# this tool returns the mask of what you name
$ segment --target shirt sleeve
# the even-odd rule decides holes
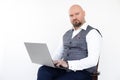
[[[64,47],[63,49],[63,40],[61,39],[59,44],[57,48],[54,52],[52,58],[53,60],[57,60],[61,59]]]
[[[86,39],[88,51],[88,57],[84,58],[80,60],[76,60],[68,61],[69,67],[69,69],[76,71],[77,70],[81,70],[89,68],[97,65],[100,53],[101,49],[102,39],[101,35],[94,29],[92,30],[87,34]]]

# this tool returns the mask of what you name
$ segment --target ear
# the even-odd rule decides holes
[[[85,11],[83,11],[83,16],[85,16]]]

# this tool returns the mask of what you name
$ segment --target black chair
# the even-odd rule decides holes
[[[98,61],[97,67],[95,72],[93,73],[92,73],[91,77],[92,75],[92,80],[98,80],[98,75],[100,75],[100,72],[98,72],[98,66],[99,62]]]

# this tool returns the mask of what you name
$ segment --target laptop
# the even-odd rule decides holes
[[[24,43],[28,53],[32,62],[37,64],[44,65],[52,67],[55,67],[53,63],[52,58],[49,51],[46,43],[34,43],[26,42]]]

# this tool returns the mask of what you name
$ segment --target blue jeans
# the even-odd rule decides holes
[[[71,71],[67,71],[63,69],[49,67],[47,66],[44,66],[40,67],[38,71],[37,80],[92,80],[92,78],[90,73],[84,70],[80,71],[75,71],[77,72]]]

